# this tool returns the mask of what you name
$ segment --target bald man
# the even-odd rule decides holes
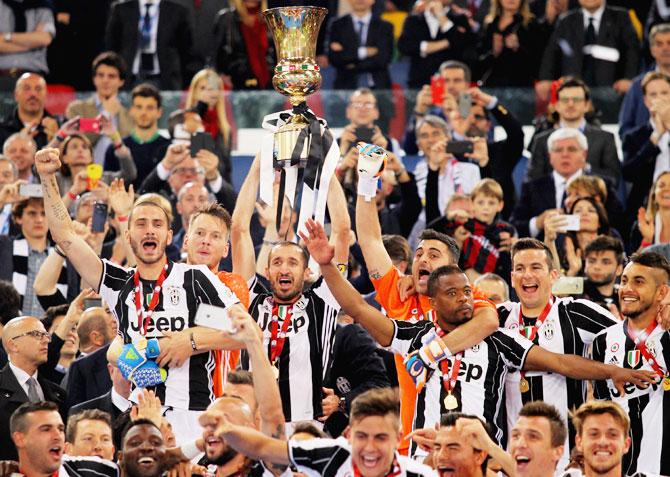
[[[66,393],[62,388],[39,375],[37,370],[40,365],[47,362],[48,346],[51,338],[38,318],[26,316],[12,319],[5,325],[2,335],[2,341],[9,358],[9,362],[0,372],[0,429],[8,430],[10,415],[23,403],[45,400],[55,402],[58,406],[63,406]],[[17,460],[18,454],[8,432],[0,432],[0,460]],[[61,407],[61,416],[65,409]]]
[[[101,396],[111,389],[112,384],[107,367],[108,360],[106,355],[111,341],[116,335],[117,328],[116,319],[102,307],[90,307],[83,312],[77,327],[77,333],[79,337],[81,356],[72,363],[62,383],[67,392],[67,408],[75,405]]]

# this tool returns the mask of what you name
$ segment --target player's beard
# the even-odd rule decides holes
[[[616,275],[617,274],[613,273],[598,281],[597,281],[592,278],[588,278],[588,279],[593,285],[597,287],[611,284],[615,281]]]
[[[640,303],[640,308],[634,311],[630,312],[624,312],[622,309],[622,313],[626,318],[631,319],[635,319],[637,318],[648,311],[651,307],[653,303],[651,302],[644,304]]]
[[[222,466],[226,464],[232,460],[232,459],[238,455],[238,452],[231,447],[226,447],[228,448],[224,449],[220,455],[213,457],[206,456],[207,462],[214,465],[218,466]]]

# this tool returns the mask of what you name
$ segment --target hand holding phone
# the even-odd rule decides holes
[[[101,130],[100,118],[80,118],[78,128],[80,132],[87,133],[92,133],[99,134]]]
[[[226,308],[219,307],[204,303],[202,303],[198,306],[194,320],[195,325],[211,328],[230,333],[234,332],[235,328]]]
[[[108,215],[108,208],[107,204],[99,202],[95,202],[94,207],[92,221],[92,226],[91,231],[99,233],[104,232],[107,219]]]
[[[445,86],[445,80],[441,75],[437,74],[431,77],[431,91],[432,103],[437,106],[441,106],[444,98]]]
[[[464,119],[468,117],[470,113],[472,105],[472,94],[469,92],[460,92],[458,100],[458,108],[460,117]]]
[[[450,154],[458,156],[462,156],[467,153],[472,153],[474,150],[474,146],[473,142],[468,140],[462,141],[448,141],[446,145],[446,152]]]
[[[562,276],[557,279],[554,283],[552,287],[552,294],[557,296],[574,295],[579,295],[583,294],[584,284],[584,277],[572,277]]]
[[[19,189],[19,195],[25,197],[34,197],[43,198],[43,193],[42,186],[39,184],[20,184]]]

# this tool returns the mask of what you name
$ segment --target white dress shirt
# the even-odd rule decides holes
[[[592,17],[594,26],[597,37],[599,30],[602,18],[605,8],[605,3],[604,1],[599,9],[592,13],[587,10],[582,8],[583,19],[584,25],[585,32],[589,24],[589,21]]]
[[[443,33],[449,31],[454,25],[452,21],[447,18],[445,25],[440,25],[440,21],[428,10],[424,10],[424,15],[430,34],[432,40],[435,40],[439,32]],[[420,44],[420,55],[423,57],[427,56],[427,41],[422,41]],[[449,11],[448,7],[444,9],[445,17]]]
[[[358,59],[361,60],[367,58],[367,47],[366,47],[370,24],[372,16],[372,12],[369,12],[361,18],[352,13],[351,16],[354,28],[360,40],[360,44],[357,51]],[[361,27],[360,22],[363,22],[362,28],[362,32],[358,31]]]
[[[552,171],[552,176],[555,188],[555,208],[559,209],[563,207],[562,200],[568,184],[573,180],[583,174],[583,170],[580,169],[567,179],[559,174],[555,171]],[[537,216],[529,220],[529,232],[532,237],[537,237],[541,231],[537,226]]]
[[[38,375],[37,370],[31,377],[28,373],[14,365],[9,361],[9,366],[17,380],[27,396],[28,396],[28,386],[27,382],[30,378],[34,378],[36,385],[36,389],[37,393],[41,400],[44,400],[45,398],[42,388],[38,381]]]
[[[112,387],[111,392],[111,396],[112,404],[118,409],[122,412],[126,411],[133,405],[130,401],[122,396]]]

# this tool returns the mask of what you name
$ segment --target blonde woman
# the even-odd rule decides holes
[[[661,244],[670,243],[670,171],[665,171],[658,176],[651,189],[649,195],[646,208],[639,208],[637,219],[631,231],[630,245],[631,251],[641,250],[652,244]]]
[[[488,87],[500,86],[513,87],[531,87],[537,76],[542,48],[548,38],[547,34],[540,26],[530,11],[529,0],[492,0],[490,10],[483,23],[478,44],[479,61],[477,67],[478,77]]]

